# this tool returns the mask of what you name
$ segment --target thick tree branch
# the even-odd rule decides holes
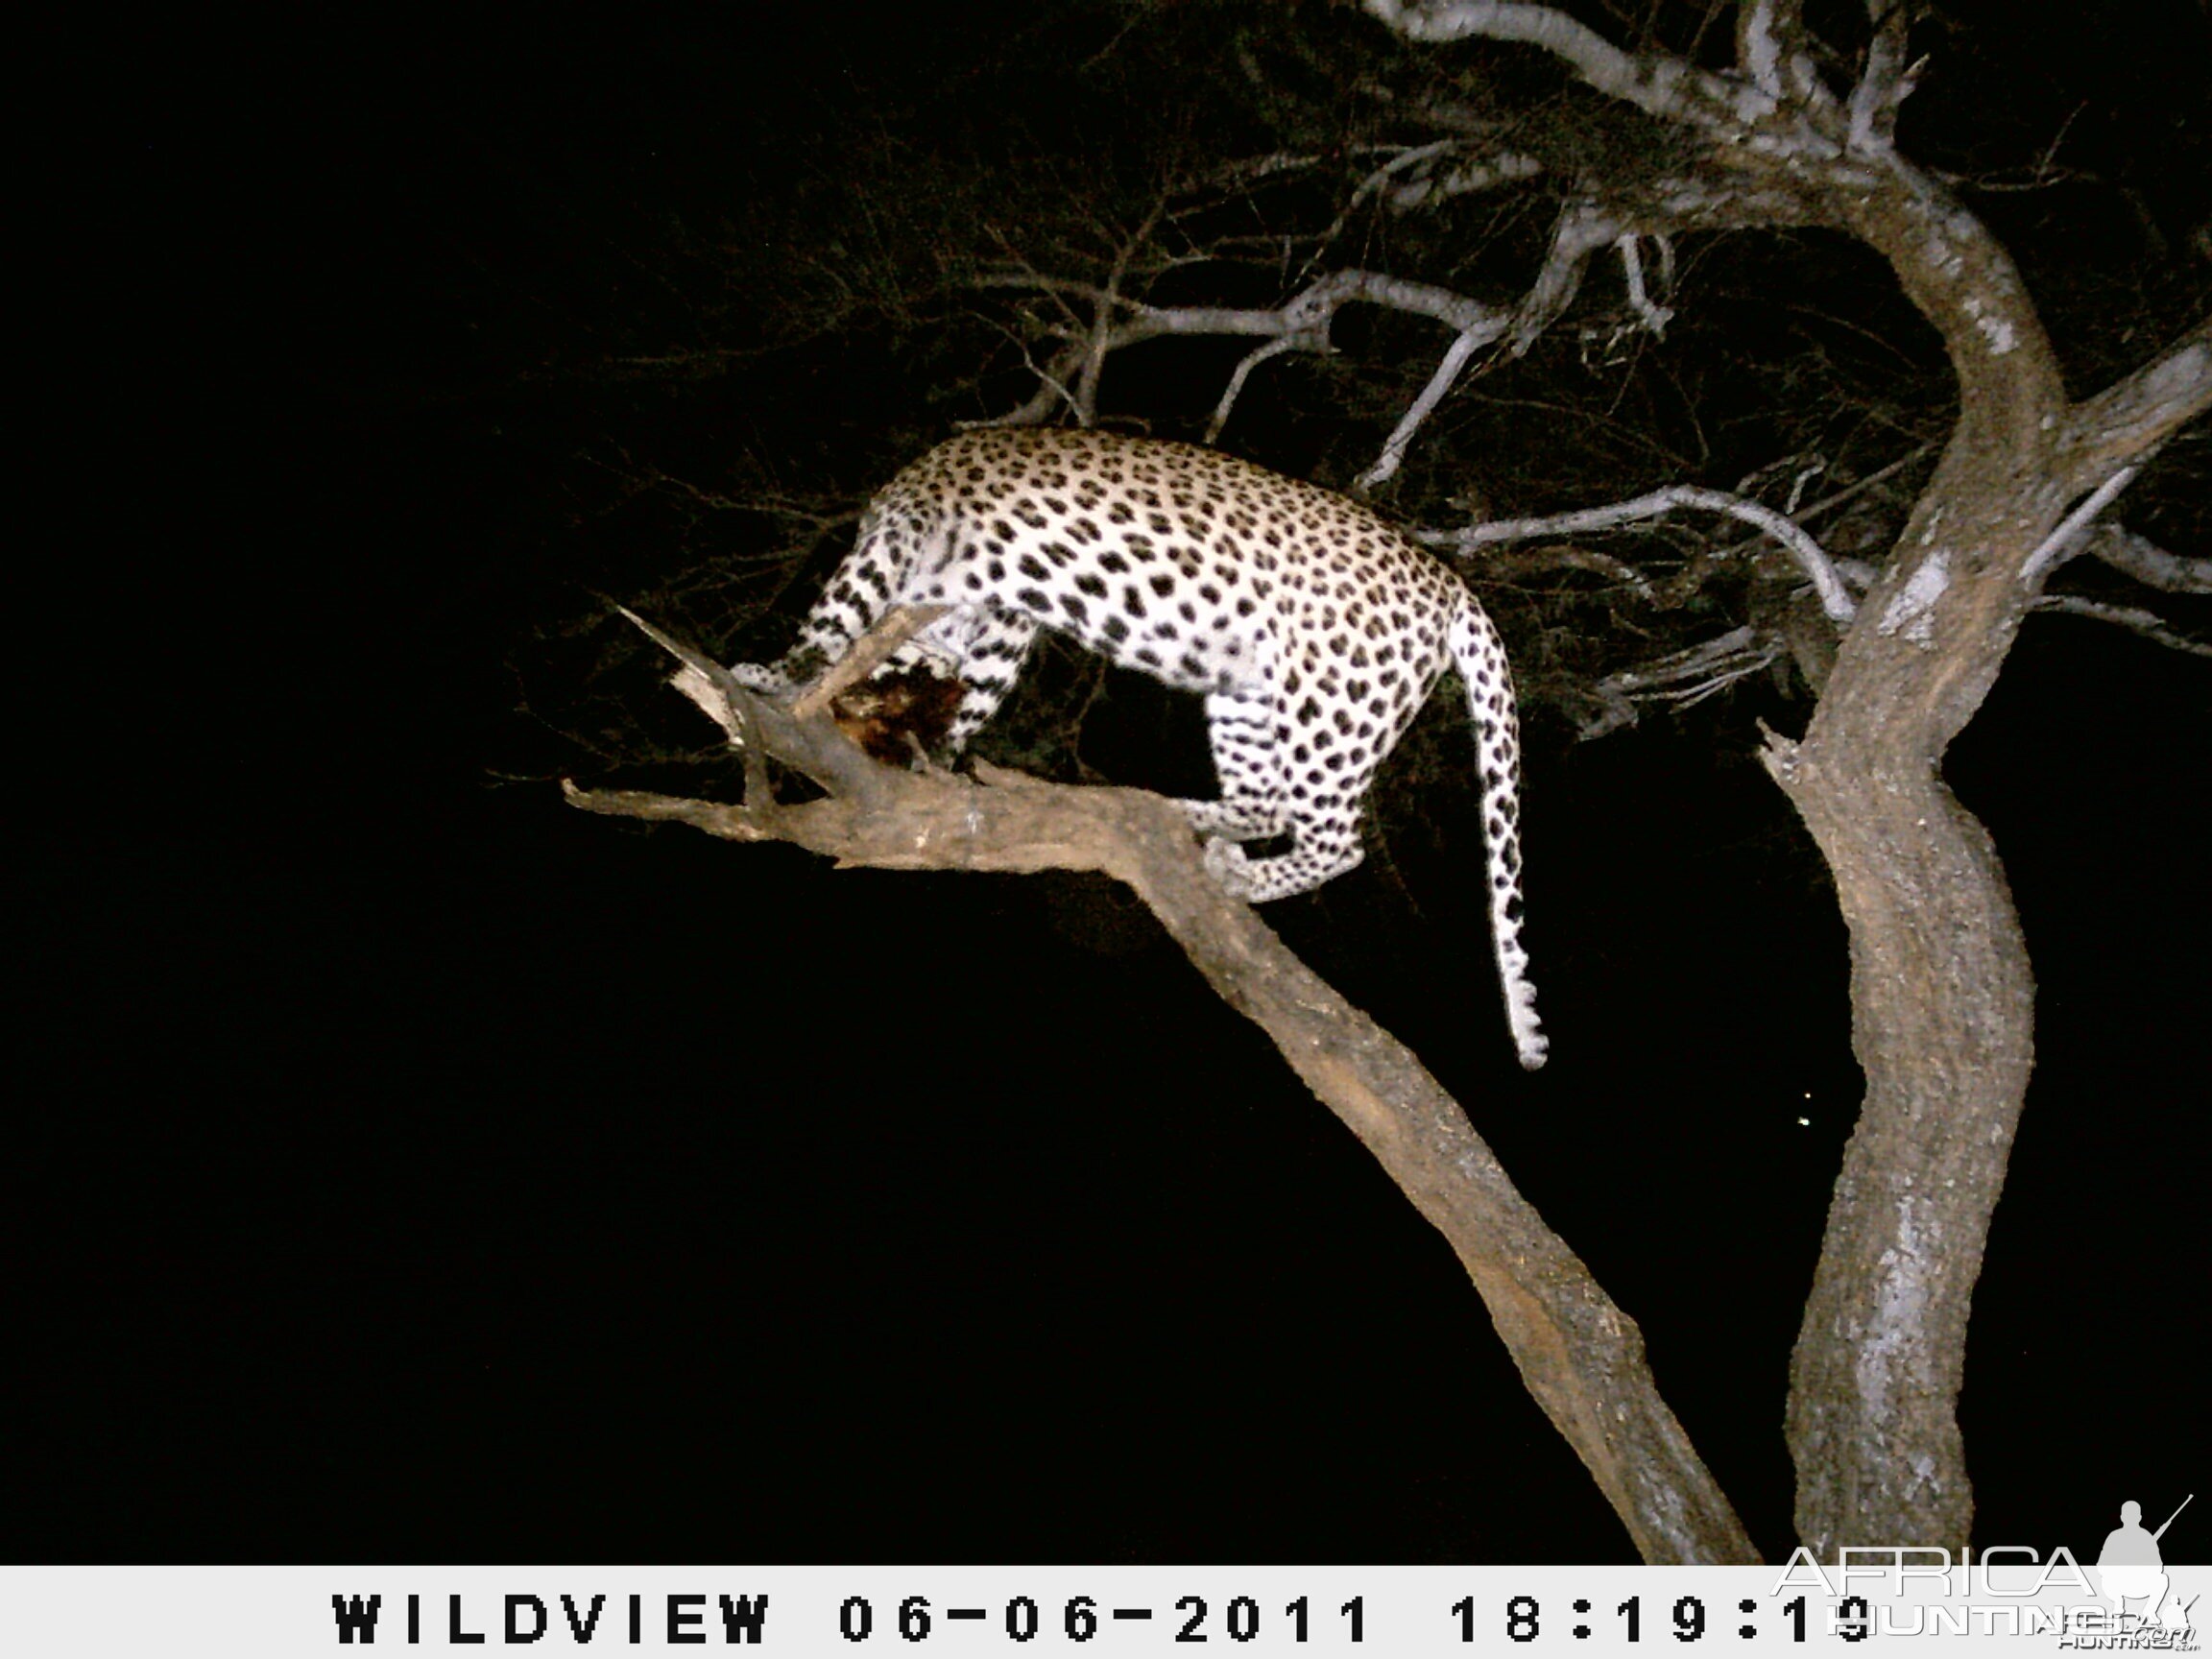
[[[2058,450],[2071,469],[2069,481],[2075,490],[2088,489],[2120,467],[2139,460],[2180,427],[2212,408],[2212,316],[2202,320],[2165,353],[2104,391],[2072,407]]]
[[[1719,80],[1671,58],[1642,59],[1623,51],[1571,16],[1549,6],[1491,0],[1365,0],[1366,11],[1408,38],[1440,43],[1476,36],[1538,46],[1566,60],[1591,86],[1655,114],[1681,117],[1688,108],[1681,91],[1686,82],[1706,85],[1706,90],[1725,96]]]
[[[900,772],[870,761],[825,715],[807,719],[745,692],[701,654],[640,622],[685,662],[679,685],[730,733],[820,782],[829,798],[787,807],[753,784],[742,806],[564,785],[569,804],[589,811],[689,824],[710,834],[738,841],[783,839],[853,864],[903,869],[1105,872],[1133,888],[1224,999],[1264,1030],[1298,1075],[1368,1148],[1424,1216],[1446,1236],[1474,1283],[1532,1395],[1584,1461],[1647,1562],[1752,1562],[1758,1558],[1735,1515],[1654,1386],[1638,1330],[1516,1190],[1459,1107],[1409,1051],[1295,957],[1248,906],[1231,899],[1206,873],[1186,819],[1169,802],[1138,790],[1061,787],[984,766],[976,782],[940,772]]]

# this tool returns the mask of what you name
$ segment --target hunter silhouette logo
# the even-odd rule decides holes
[[[2120,1513],[2122,1525],[2107,1535],[2097,1560],[2099,1576],[2116,1616],[2127,1614],[2130,1600],[2144,1602],[2141,1616],[2147,1624],[2154,1622],[2176,1630],[2189,1629],[2188,1609],[2176,1601],[2167,1606],[2170,1586],[2158,1542],[2194,1497],[2192,1492],[2154,1533],[2141,1527],[2141,1506],[2133,1501],[2123,1503]]]

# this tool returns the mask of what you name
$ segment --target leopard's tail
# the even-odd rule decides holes
[[[1466,593],[1450,628],[1449,641],[1454,661],[1467,690],[1480,773],[1491,928],[1509,1025],[1523,1067],[1533,1070],[1545,1063],[1549,1046],[1535,1010],[1535,989],[1527,977],[1528,958],[1520,942],[1523,903],[1519,833],[1520,764],[1516,705],[1503,645],[1493,624],[1470,592]]]

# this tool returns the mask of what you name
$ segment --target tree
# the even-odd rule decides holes
[[[2208,571],[2104,518],[2119,495],[2212,400],[2212,323],[2202,313],[2074,397],[2028,279],[1957,183],[1915,162],[1897,132],[1916,82],[1908,8],[1872,5],[1863,19],[1825,18],[1826,40],[1788,0],[1744,0],[1730,53],[1704,39],[1704,18],[1655,10],[1629,47],[1560,8],[1473,0],[1422,5],[1368,0],[1367,12],[1419,49],[1401,53],[1341,15],[1286,32],[1288,63],[1243,65],[1284,100],[1256,122],[1272,143],[1223,156],[1220,135],[1183,132],[1177,165],[1106,254],[1072,272],[1093,203],[1039,215],[1021,236],[893,235],[878,294],[990,302],[1016,356],[978,389],[1029,379],[1013,421],[1108,419],[1101,388],[1149,341],[1260,340],[1228,366],[1203,432],[1211,440],[1249,408],[1274,358],[1331,351],[1333,326],[1356,304],[1445,325],[1451,344],[1426,368],[1394,337],[1399,373],[1334,391],[1349,427],[1389,414],[1355,488],[1399,488],[1463,379],[1524,360],[1565,325],[1597,259],[1619,258],[1624,302],[1584,346],[1616,354],[1675,323],[1659,284],[1680,239],[1781,228],[1835,232],[1870,251],[1940,342],[1958,403],[1926,458],[1904,446],[1811,505],[1800,497],[1813,463],[1765,458],[1791,486],[1779,509],[1740,492],[1675,490],[1605,509],[1427,530],[1436,546],[1516,546],[1515,570],[1598,573],[1610,607],[1695,595],[1739,607],[1740,624],[1611,675],[1539,650],[1526,677],[1604,731],[1647,701],[1699,696],[1787,659],[1816,696],[1801,737],[1768,736],[1764,761],[1819,846],[1850,933],[1853,1044],[1867,1084],[1795,1350],[1789,1410],[1800,1538],[1825,1558],[1842,1544],[1901,1539],[1955,1547],[1967,1541],[1973,1504],[1956,1416],[1969,1305],[2032,1064],[2033,977],[1995,846],[1942,781],[1943,754],[1984,703],[2029,612],[2056,603],[2201,651],[2148,610],[2047,590],[2052,574],[2081,554],[2168,590],[2212,591]],[[1743,1532],[1640,1370],[1635,1333],[1560,1266],[1563,1301],[1515,1333],[1528,1288],[1485,1277],[1505,1253],[1454,1237],[1518,1359],[1649,1558],[1742,1558]],[[637,798],[591,797],[602,807],[691,818],[738,834],[810,834],[849,857],[893,857],[868,840],[930,810],[940,779],[885,781],[726,692],[721,712],[753,734],[747,806],[734,817]],[[1543,250],[1511,303],[1490,303],[1408,269],[1452,270],[1456,204],[1542,189],[1554,204]],[[1763,539],[1750,545],[1689,542],[1673,569],[1546,541],[1683,509],[1718,509]],[[1162,915],[1201,959],[1242,922],[1118,851],[1094,859],[1133,880]],[[760,750],[793,761],[874,818],[825,836],[771,804]],[[1840,558],[1806,528],[1901,477],[1918,487],[1868,543]],[[1296,72],[1385,91],[1331,135],[1284,85]],[[1397,1057],[1395,1090],[1361,1082],[1406,1123],[1436,1109]],[[1539,57],[1562,67],[1597,99],[1538,79],[1535,116],[1504,119]],[[1378,1040],[1337,1009],[1324,1045],[1350,1066]],[[1634,1396],[1648,1433],[1612,1435],[1592,1405]],[[850,287],[813,297],[802,332],[856,314]],[[897,266],[922,246],[951,252],[926,284]],[[1544,1355],[1572,1355],[1573,1384],[1546,1396]],[[1503,234],[1456,260],[1478,270],[1514,251]],[[1387,256],[1355,263],[1342,250],[1355,225]],[[1261,935],[1238,932],[1225,957],[1261,960]],[[692,663],[689,689],[716,707],[710,668]],[[1061,812],[1013,785],[984,793]],[[1685,1503],[1697,1521],[1670,1530],[1657,1518]],[[1732,557],[1754,570],[1738,591],[1723,579]],[[1489,1194],[1488,1222],[1516,1201],[1505,1188]],[[1401,1169],[1426,1214],[1451,1223]],[[932,205],[960,217],[950,188]]]

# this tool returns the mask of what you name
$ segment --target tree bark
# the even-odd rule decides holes
[[[1835,1190],[1820,1259],[1793,1356],[1787,1432],[1798,1477],[1795,1516],[1800,1541],[1826,1561],[1842,1546],[1908,1543],[1960,1551],[1969,1542],[1974,1503],[1955,1406],[1963,1381],[1969,1310],[2033,1062],[2033,981],[2024,937],[1992,839],[1941,781],[1942,756],[1984,702],[2040,588],[2039,564],[2075,495],[2104,482],[2212,398],[2212,355],[2203,328],[2135,378],[2166,392],[2147,417],[2115,391],[2076,409],[2065,399],[2056,355],[2008,254],[1974,218],[1903,160],[1892,157],[1874,181],[1831,198],[1840,223],[1887,256],[1909,296],[1942,334],[1962,392],[1960,422],[1885,571],[1843,640],[1802,743],[1771,739],[1765,759],[1813,833],[1834,876],[1851,941],[1853,1042],[1867,1089]]]
[[[1953,723],[1928,717],[1967,681],[1988,683],[2017,625],[2001,572],[1961,595],[1941,645],[1882,633],[1875,604],[1845,642],[1803,742],[1770,739],[1766,761],[1808,826],[1832,872],[1850,938],[1853,1041],[1867,1089],[1832,1198],[1827,1230],[1792,1359],[1787,1432],[1798,1478],[1795,1518],[1800,1541],[1829,1561],[1839,1544],[1909,1543],[1958,1548],[1969,1537],[1973,1502],[1957,1418],[1970,1303],[2032,1064],[2033,986],[2026,945],[1991,837],[1942,783],[1939,767]],[[2018,523],[1987,500],[1972,515],[1957,474],[1980,470],[1969,462],[1941,469],[1914,522]],[[1971,561],[1998,573],[2009,548],[1983,545]]]

